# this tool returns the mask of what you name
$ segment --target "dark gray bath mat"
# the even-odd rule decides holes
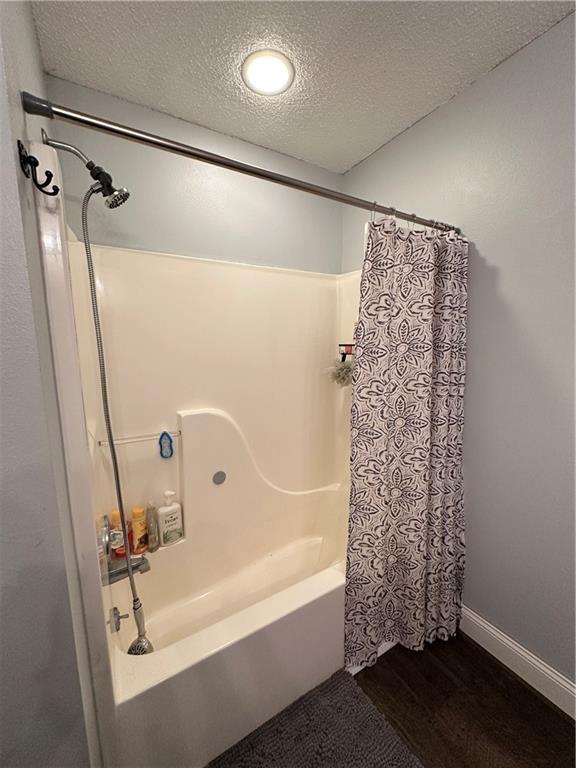
[[[409,750],[348,673],[341,671],[305,695],[212,762],[208,768],[422,768],[421,764]]]

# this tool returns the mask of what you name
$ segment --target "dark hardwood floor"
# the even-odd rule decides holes
[[[411,652],[397,645],[382,656],[374,666],[363,670],[355,677],[358,683],[419,758],[425,768],[574,768],[574,722],[466,636],[461,634],[447,642],[438,641],[421,652]]]

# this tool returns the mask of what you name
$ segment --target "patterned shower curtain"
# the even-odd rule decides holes
[[[380,644],[393,640],[413,650],[423,649],[425,641],[448,638],[456,631],[460,618],[465,555],[462,468],[463,399],[465,375],[467,242],[453,232],[419,231],[399,228],[393,219],[385,219],[369,225],[361,288],[359,318],[356,335],[351,427],[351,491],[346,596],[346,666],[374,664]]]

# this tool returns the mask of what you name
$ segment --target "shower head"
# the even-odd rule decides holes
[[[127,201],[130,196],[129,191],[125,188],[119,188],[121,189],[116,189],[113,193],[106,197],[105,204],[108,208],[112,209],[116,208],[120,206]]]
[[[128,649],[128,655],[142,655],[152,653],[154,649],[152,642],[147,638],[145,624],[144,615],[142,605],[138,597],[135,597],[133,603],[133,612],[138,631],[138,636],[130,645]]]
[[[153,652],[154,650],[153,646],[150,640],[145,636],[138,636],[130,645],[128,649],[128,655],[143,655],[148,654]]]
[[[94,165],[93,161],[88,161],[86,165],[92,177],[100,186],[99,192],[101,192],[105,199],[105,204],[108,208],[113,209],[117,208],[127,201],[130,195],[129,191],[125,188],[118,189],[113,186],[112,181],[112,177],[102,167]]]
[[[83,152],[73,145],[51,139],[42,129],[42,138],[44,143],[56,149],[69,152],[82,160],[92,177],[101,187],[97,191],[102,193],[105,199],[105,203],[108,208],[113,209],[117,208],[128,200],[130,193],[126,188],[120,188],[118,189],[113,186],[111,175],[102,168],[89,159]]]

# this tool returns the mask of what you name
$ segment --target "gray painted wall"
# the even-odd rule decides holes
[[[570,678],[574,676],[574,568],[573,427],[574,89],[574,16],[565,20],[345,175],[346,191],[458,225],[470,239],[468,370],[466,399],[465,468],[467,510],[467,576],[464,603]],[[364,216],[348,209],[343,214],[343,269],[358,269],[362,260],[361,238]]]
[[[87,748],[58,509],[58,488],[52,468],[60,453],[47,426],[48,412],[54,409],[53,393],[46,385],[50,362],[41,358],[48,352],[36,227],[30,183],[24,179],[17,164],[16,138],[26,138],[27,130],[19,101],[20,87],[42,93],[43,83],[29,3],[0,3],[0,146],[2,171],[0,236],[1,256],[0,302],[0,433],[2,437],[0,463],[0,764],[5,768],[27,767],[80,768],[88,763]],[[31,138],[40,138],[36,130]]]
[[[128,187],[133,192],[129,204],[112,213],[97,205],[92,208],[91,226],[93,239],[96,243],[230,261],[277,266],[331,273],[338,272],[341,258],[341,210],[337,204],[219,168],[178,157],[64,123],[54,122],[50,127],[50,135],[77,145],[90,157],[107,168],[119,185]],[[48,76],[48,96],[55,102],[193,145],[249,163],[336,189],[343,177],[294,159],[87,88]],[[77,235],[80,230],[80,206],[90,178],[76,158],[61,152],[68,220]]]

